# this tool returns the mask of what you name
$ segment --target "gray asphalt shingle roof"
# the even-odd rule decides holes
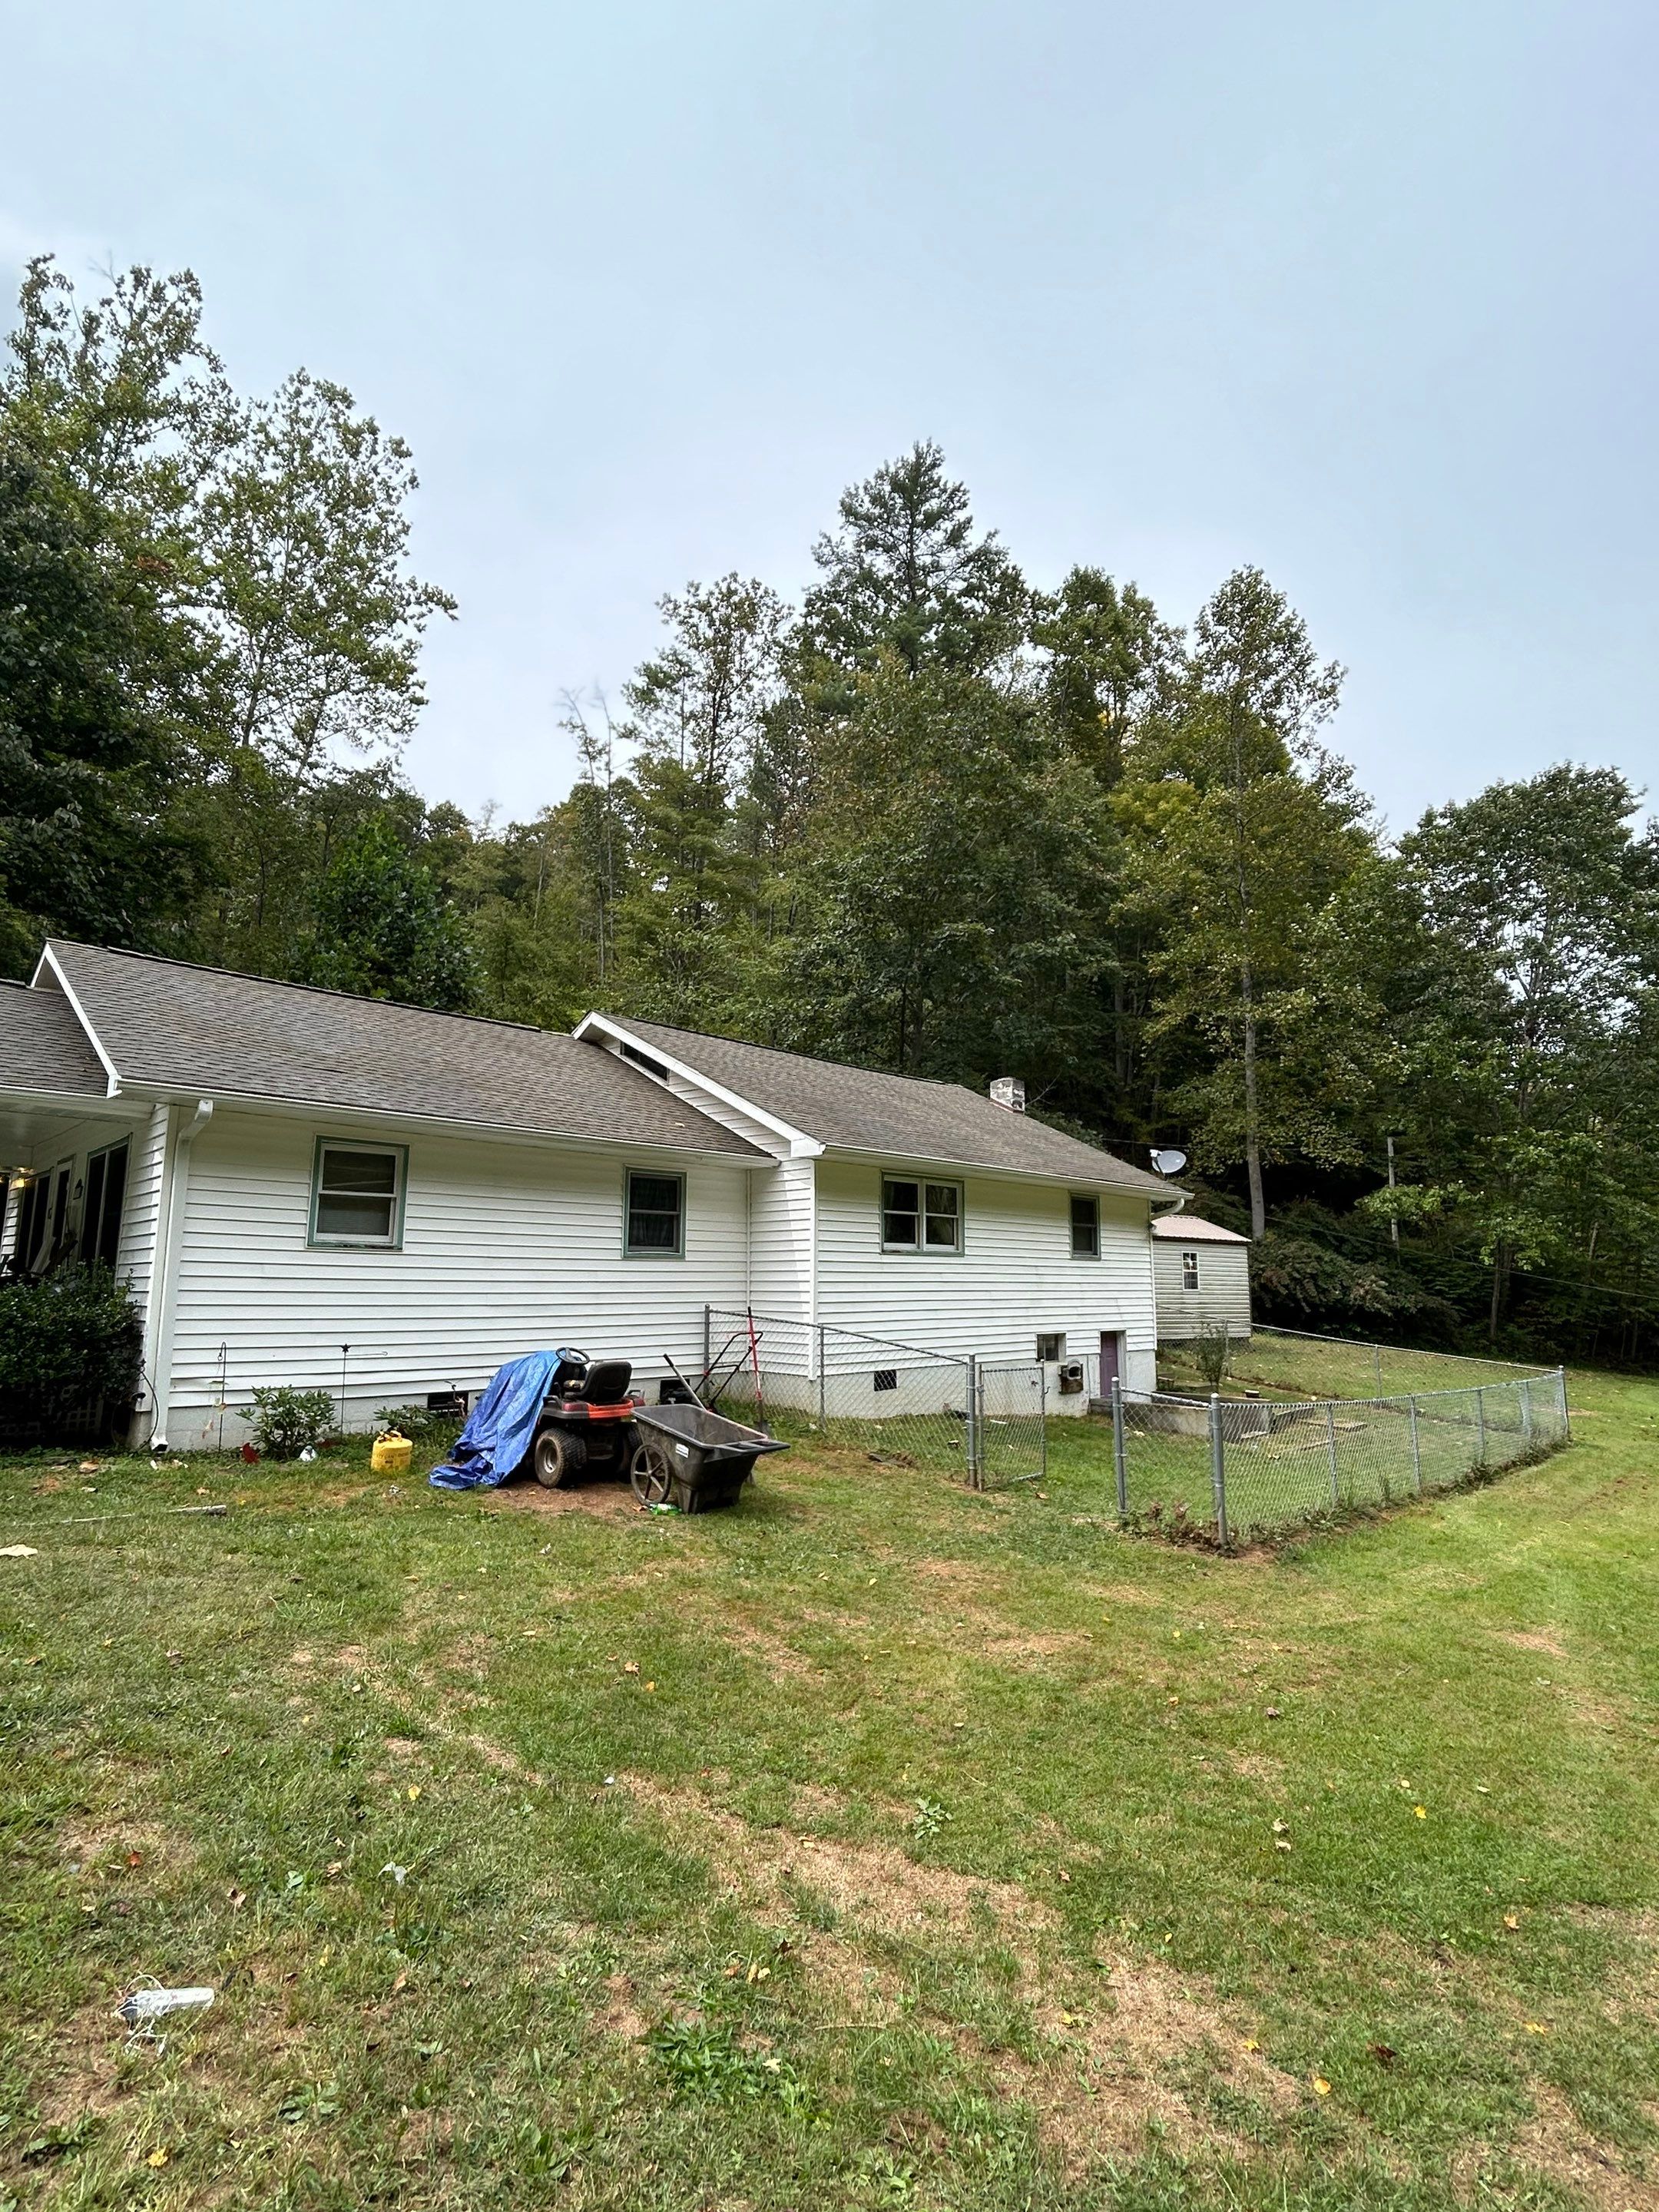
[[[676,1099],[653,1079],[563,1033],[452,1015],[55,939],[50,948],[125,1086],[436,1119],[505,1130],[720,1154],[750,1160],[766,1157],[741,1139]],[[26,995],[41,1000],[58,995],[44,988]]]
[[[934,1161],[1125,1188],[1167,1200],[1180,1194],[1170,1183],[1024,1114],[1015,1113],[961,1085],[883,1073],[647,1022],[617,1018],[617,1025],[828,1146],[911,1160]]]
[[[68,1000],[58,991],[33,991],[24,984],[0,981],[0,1088],[103,1097],[107,1094],[107,1074]]]

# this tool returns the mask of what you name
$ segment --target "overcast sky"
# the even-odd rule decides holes
[[[1192,1],[1179,9],[1101,0],[713,0],[368,4],[82,0],[63,9],[1,0],[0,283],[42,249],[81,277],[100,260],[195,269],[207,292],[210,333],[242,386],[267,386],[297,363],[341,380],[417,453],[416,563],[462,603],[426,655],[431,702],[407,765],[426,794],[526,815],[568,787],[574,763],[554,726],[562,688],[620,684],[653,639],[660,592],[732,568],[797,592],[842,486],[930,435],[1035,581],[1085,560],[1137,580],[1182,622],[1233,565],[1262,565],[1351,672],[1336,737],[1397,829],[1427,805],[1571,756],[1659,782],[1652,672],[1659,509],[1654,376],[1659,9],[1601,0]]]

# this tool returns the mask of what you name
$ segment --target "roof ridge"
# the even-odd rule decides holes
[[[890,1079],[927,1085],[939,1089],[949,1088],[962,1091],[970,1097],[993,1103],[966,1084],[953,1079],[908,1074],[832,1059],[825,1055],[801,1052],[791,1048],[758,1043],[713,1032],[703,1032],[666,1023],[649,1022],[644,1025],[669,1030],[678,1036],[696,1038],[705,1042],[730,1042],[744,1048],[799,1060],[811,1065],[826,1066],[845,1073],[880,1074]],[[623,1027],[643,1019],[620,1015],[603,1016]]]
[[[574,1042],[569,1030],[508,1020],[500,1017],[422,1006],[410,1002],[343,990],[335,987],[317,986],[206,963],[188,961],[136,949],[89,945],[82,940],[51,938],[46,940],[47,946],[83,951],[198,973],[214,975],[280,989],[343,1000],[355,1006],[382,1006],[444,1018]]]

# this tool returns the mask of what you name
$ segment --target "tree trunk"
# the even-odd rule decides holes
[[[1260,1241],[1265,1231],[1265,1204],[1261,1170],[1257,1072],[1257,1045],[1250,966],[1247,961],[1242,969],[1243,1048],[1245,1109],[1245,1146],[1252,1238]]]
[[[1499,1323],[1502,1315],[1507,1274],[1507,1246],[1500,1240],[1494,1252],[1492,1285],[1489,1324],[1489,1341],[1496,1345]]]

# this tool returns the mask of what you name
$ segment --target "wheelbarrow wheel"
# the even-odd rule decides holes
[[[635,1453],[630,1470],[631,1487],[641,1505],[656,1505],[668,1501],[673,1478],[672,1465],[665,1447],[654,1440],[641,1443]]]
[[[586,1462],[586,1447],[583,1439],[556,1428],[548,1428],[538,1435],[533,1449],[532,1467],[536,1480],[544,1486],[556,1488],[566,1486],[580,1476]]]

